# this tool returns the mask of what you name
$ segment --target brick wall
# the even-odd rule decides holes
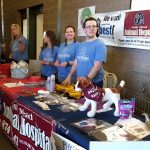
[[[53,29],[51,30],[57,31],[57,0],[25,0],[21,1],[15,0],[3,0],[4,2],[4,18],[5,34],[5,38],[7,53],[10,53],[9,49],[10,41],[11,43],[10,27],[12,23],[21,23],[21,18],[20,14],[18,10],[19,10],[34,6],[41,4],[43,4],[44,9],[43,14],[44,12],[44,30]],[[0,34],[1,32],[1,27],[0,29]],[[1,36],[0,39],[1,41]]]
[[[137,97],[137,112],[140,113],[143,111],[150,113],[150,87],[149,89],[150,81],[150,65],[149,61],[150,51],[146,50],[115,47],[108,46],[108,55],[107,62],[104,67],[107,71],[115,73],[118,77],[119,81],[123,79],[126,83],[124,97]],[[44,30],[53,29],[51,30],[57,31],[57,27],[58,9],[58,0],[25,0],[21,1],[15,0],[4,0],[4,5],[5,7],[4,11],[5,23],[5,38],[8,43],[10,42],[10,24],[16,22],[20,22],[20,17],[17,11],[18,9],[22,9],[28,7],[35,6],[33,5],[43,4],[44,8]],[[64,39],[64,29],[66,25],[73,25],[77,28],[77,23],[78,9],[89,6],[96,6],[96,13],[111,12],[113,11],[126,10],[130,8],[130,0],[74,0],[62,0],[62,10],[60,18],[62,18],[61,27],[61,36],[62,42]],[[77,36],[77,40],[81,41],[83,38]]]

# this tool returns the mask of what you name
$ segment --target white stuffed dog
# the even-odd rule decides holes
[[[118,87],[114,88],[99,88],[96,86],[94,86],[88,78],[82,78],[78,80],[75,86],[75,90],[78,91],[82,91],[84,95],[85,101],[83,105],[79,107],[80,112],[81,111],[85,111],[88,107],[90,105],[91,105],[91,109],[87,114],[88,117],[93,117],[96,113],[108,111],[113,109],[110,107],[114,102],[115,106],[115,109],[114,116],[119,116],[119,113],[118,102],[120,99],[120,92],[124,86],[125,85],[125,81],[122,80],[119,85]],[[101,102],[102,105],[102,109],[98,110],[97,109],[97,102]]]

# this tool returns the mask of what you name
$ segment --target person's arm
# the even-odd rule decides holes
[[[43,65],[49,64],[46,62],[48,61],[41,60],[40,59],[40,64]]]
[[[77,60],[75,60],[69,73],[65,80],[61,83],[64,85],[66,85],[71,83],[71,78],[76,69],[77,65]]]
[[[59,59],[57,59],[54,64],[54,66],[58,67],[59,65],[60,67],[60,64],[58,60]]]
[[[102,42],[98,42],[100,43],[97,43],[95,47],[96,47],[95,52],[95,56],[94,65],[91,69],[87,75],[88,78],[91,79],[95,78],[95,77],[102,66],[104,62],[105,64],[106,60],[107,53],[107,49],[106,45]]]
[[[95,60],[94,65],[91,69],[87,76],[89,79],[92,79],[96,76],[102,65],[102,62],[98,61],[96,61]]]
[[[46,61],[44,60],[40,60],[40,64],[43,65],[54,66],[55,62]]]
[[[26,47],[23,43],[20,43],[18,48],[19,50],[19,52],[23,53],[25,51]]]
[[[69,63],[68,61],[69,65],[73,65],[74,61],[69,61]]]
[[[67,61],[69,62],[64,62],[59,65],[61,67],[66,67],[72,65],[73,65],[74,61]]]
[[[19,52],[23,53],[25,50],[27,46],[27,40],[26,39],[22,37],[23,38],[19,39],[19,47],[18,48]]]
[[[63,62],[62,64],[61,62],[59,66],[62,67],[67,67],[68,65],[68,63],[67,62]]]

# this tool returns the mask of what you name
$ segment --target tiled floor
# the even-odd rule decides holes
[[[15,148],[10,144],[9,140],[5,137],[1,131],[0,132],[0,150],[15,150]]]

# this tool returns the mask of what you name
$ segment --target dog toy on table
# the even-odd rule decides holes
[[[115,109],[114,116],[119,116],[119,113],[118,102],[120,99],[120,93],[125,84],[125,81],[122,80],[119,85],[118,87],[114,88],[99,88],[91,83],[91,81],[87,78],[82,78],[78,80],[75,86],[75,90],[80,91],[82,91],[84,95],[85,101],[83,105],[79,107],[80,112],[81,111],[85,111],[88,107],[90,105],[91,105],[91,109],[87,114],[88,117],[95,117],[93,116],[97,113],[108,111],[113,109],[110,107],[114,102],[115,106]],[[100,102],[101,102],[102,106],[102,109],[98,110],[97,109],[97,103]]]
[[[145,121],[145,126],[148,127],[146,128],[150,130],[150,119],[147,113],[142,113],[142,115],[144,115],[146,120]]]

